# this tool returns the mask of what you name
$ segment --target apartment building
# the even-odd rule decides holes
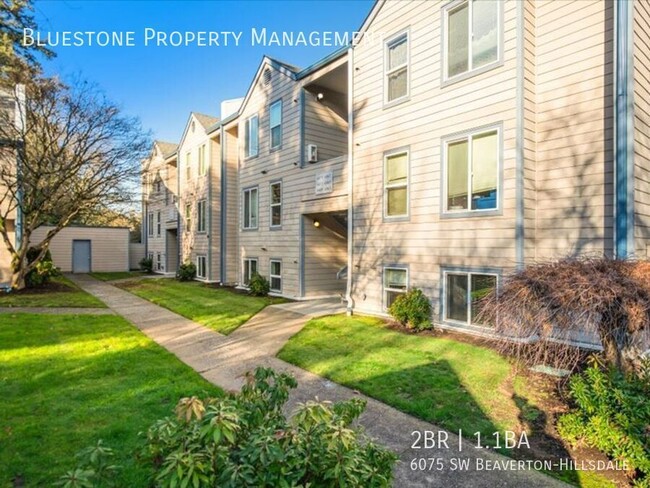
[[[648,41],[650,14],[647,1],[457,1],[377,2],[360,32],[385,32],[384,42],[360,42],[353,51],[353,142],[352,265],[351,306],[358,311],[382,315],[399,294],[412,287],[420,287],[433,302],[435,321],[445,326],[481,333],[487,329],[476,321],[478,299],[501,281],[504,274],[525,264],[563,256],[589,253],[647,257],[650,166],[648,159]]]
[[[185,131],[181,145],[197,150],[205,144],[211,183],[200,186],[197,151],[196,176],[178,176],[181,207],[180,260],[191,260],[207,270],[198,279],[245,287],[255,271],[269,278],[273,293],[296,299],[345,295],[350,310],[383,316],[394,299],[411,287],[421,288],[434,304],[434,319],[439,325],[482,334],[490,330],[476,321],[478,299],[502,281],[504,274],[532,262],[587,253],[647,257],[650,232],[650,92],[649,85],[650,8],[646,2],[610,1],[378,1],[370,12],[354,45],[303,69],[264,57],[242,101],[211,127],[191,118],[200,130],[196,140]],[[209,229],[188,239],[182,226],[199,220],[199,200],[207,199]],[[194,164],[183,148],[178,150],[179,166]]]

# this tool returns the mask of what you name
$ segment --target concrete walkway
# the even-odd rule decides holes
[[[22,313],[39,314],[62,315],[114,315],[116,312],[108,308],[56,307],[0,307],[0,314],[9,314]]]
[[[211,382],[227,390],[238,390],[242,383],[244,373],[258,366],[266,366],[295,375],[299,386],[291,395],[289,407],[314,399],[334,401],[357,397],[367,398],[367,408],[359,420],[368,435],[399,454],[401,462],[396,465],[394,487],[464,487],[521,487],[540,488],[567,486],[560,482],[534,471],[520,470],[479,470],[477,464],[510,462],[509,459],[488,451],[476,449],[466,441],[459,453],[457,436],[449,432],[448,447],[425,449],[411,448],[416,438],[413,432],[445,432],[432,424],[415,418],[377,401],[280,360],[273,356],[292,334],[298,331],[311,316],[331,313],[333,303],[310,306],[289,304],[268,307],[229,336],[225,336],[125,291],[87,276],[76,275],[71,278],[84,290],[94,295]],[[468,460],[469,468],[465,470],[453,470],[452,465],[457,459]],[[425,469],[411,469],[411,460],[427,458]],[[435,460],[430,467],[430,458],[440,459],[443,467],[440,471]]]

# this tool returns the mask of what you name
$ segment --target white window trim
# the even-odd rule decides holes
[[[282,267],[282,260],[278,259],[269,259],[269,279],[270,291],[278,293],[282,293],[283,282],[282,275],[283,270]],[[276,262],[280,264],[280,274],[276,275],[272,274],[272,265]],[[272,281],[274,277],[280,280],[280,289],[272,288]]]
[[[196,260],[196,277],[202,279],[206,279],[207,275],[207,257],[204,255],[197,255]],[[204,263],[203,275],[200,274],[200,268],[201,270],[200,264],[199,264],[202,259]]]
[[[243,272],[242,281],[242,286],[248,287],[248,286],[253,275],[251,272],[251,268],[250,263],[255,261],[256,265],[256,273],[260,274],[259,273],[259,258],[244,258],[242,265],[242,274]],[[248,272],[249,270],[248,276],[246,276],[245,269],[245,263],[247,262],[249,263]],[[246,277],[248,280],[248,285],[246,282]]]
[[[259,187],[250,187],[242,190],[242,230],[255,230],[259,228]],[[246,213],[245,202],[246,194],[251,192],[256,190],[257,194],[257,204],[256,221],[254,226],[250,225],[246,227]],[[249,221],[253,219],[249,219]]]
[[[256,113],[246,119],[244,124],[244,128],[247,133],[245,136],[245,146],[244,150],[245,152],[244,156],[246,159],[251,158],[257,157],[259,154],[259,117]],[[254,153],[251,151],[252,137],[251,138],[252,130],[252,126],[251,122],[254,118],[257,122],[257,146]],[[248,140],[246,144],[246,136]]]
[[[270,150],[276,150],[282,147],[283,131],[283,106],[282,99],[279,99],[270,104],[269,109],[269,144]],[[280,108],[280,119],[279,123],[275,126],[271,125],[271,115],[273,107],[279,104]],[[279,126],[280,130],[280,140],[278,144],[274,146],[272,139],[272,129]]]
[[[147,228],[148,226],[147,233],[148,237],[153,237],[154,235],[154,227],[155,223],[154,218],[154,213],[153,211],[149,211],[147,217]]]
[[[162,213],[159,209],[156,213],[156,223],[155,221],[156,229],[156,237],[161,237],[162,233]]]
[[[442,211],[443,215],[450,216],[461,214],[501,213],[502,187],[502,158],[503,154],[502,141],[502,129],[501,125],[493,125],[467,131],[443,139],[443,153],[442,157],[443,163],[442,198]],[[497,144],[496,207],[488,209],[471,209],[472,170],[469,166],[472,164],[473,152],[471,141],[474,137],[482,135],[491,132],[496,132]],[[468,142],[468,209],[449,210],[448,205],[448,145],[464,140]]]
[[[442,79],[443,83],[452,83],[475,75],[491,69],[503,63],[503,42],[502,38],[503,30],[503,9],[502,2],[496,2],[497,8],[497,60],[475,68],[473,66],[472,38],[473,0],[461,0],[447,4],[443,8],[442,51],[441,56],[443,60],[443,64]],[[449,27],[448,22],[450,13],[465,4],[468,4],[468,70],[450,77],[448,75],[448,55]]]
[[[208,167],[207,144],[202,144],[198,149],[198,176],[203,177],[207,175],[208,171]]]
[[[283,214],[283,210],[282,206],[283,202],[283,188],[282,181],[274,181],[269,183],[269,227],[277,229],[282,227]],[[280,203],[273,203],[272,199],[273,195],[272,188],[275,185],[280,185]],[[280,223],[273,225],[273,207],[280,207]]]
[[[191,151],[187,151],[186,154],[185,162],[186,168],[185,167],[186,175],[186,179],[188,183],[191,179],[192,177],[191,170]]]
[[[408,100],[410,96],[410,77],[411,73],[410,54],[410,29],[407,28],[395,34],[385,41],[384,46],[384,67],[383,71],[384,101],[384,106],[390,106]],[[389,93],[389,86],[388,79],[391,74],[404,68],[406,66],[406,94],[400,97],[390,100],[388,99]],[[389,70],[389,48],[395,44],[399,43],[404,37],[406,40],[406,62],[403,64]]]
[[[197,202],[197,233],[205,233],[207,228],[207,206],[206,199],[202,199]],[[201,206],[204,208],[201,210]]]
[[[456,324],[464,326],[480,327],[486,329],[492,329],[492,327],[486,325],[474,323],[472,322],[471,313],[471,279],[472,275],[491,276],[495,277],[497,290],[498,291],[500,285],[499,280],[499,274],[494,272],[469,271],[455,270],[443,270],[443,289],[442,304],[444,312],[443,317],[443,321],[452,324]],[[463,321],[456,320],[448,317],[448,291],[448,275],[462,275],[467,276],[468,284],[468,288],[466,296],[466,306],[468,321]]]
[[[184,220],[185,228],[185,232],[191,232],[192,215],[192,206],[190,203],[186,203],[185,206]],[[189,208],[189,213],[188,211]]]
[[[388,311],[388,307],[387,292],[404,293],[408,292],[410,288],[410,274],[408,266],[402,266],[395,265],[391,266],[384,266],[382,270],[382,275],[381,277],[383,294],[382,292],[383,306],[384,311]],[[386,270],[397,270],[406,272],[406,289],[387,288],[385,280],[386,278]]]
[[[383,218],[388,221],[395,220],[408,220],[410,216],[410,150],[406,148],[394,150],[384,153],[383,170]],[[405,184],[395,184],[389,185],[386,180],[387,178],[387,163],[389,158],[400,154],[406,154],[407,162],[407,178]],[[388,189],[406,187],[406,213],[399,215],[388,215]]]

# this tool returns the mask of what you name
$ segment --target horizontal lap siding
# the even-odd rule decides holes
[[[91,240],[91,269],[95,272],[129,271],[129,230],[124,228],[73,227],[68,227],[61,230],[51,241],[50,250],[54,264],[64,272],[72,271],[73,240]],[[41,241],[52,227],[42,226],[35,230],[31,237],[31,242],[35,244]]]
[[[0,284],[7,284],[11,282],[11,255],[4,244],[5,243],[0,243]],[[13,232],[8,234],[13,243],[15,241],[15,235]]]
[[[239,268],[239,264],[241,261],[239,254],[239,209],[240,193],[238,177],[238,168],[239,164],[237,140],[237,129],[235,128],[229,131],[224,131],[225,137],[225,147],[227,180],[226,185],[227,204],[226,217],[226,254],[225,258],[226,270],[225,283],[230,284],[238,283],[240,279]]]
[[[613,80],[612,76],[613,20],[612,4],[604,2],[573,1],[569,2],[536,2],[535,16],[536,28],[536,91],[537,161],[536,170],[537,200],[536,257],[541,260],[572,254],[612,252],[613,153],[612,140]]]
[[[313,297],[344,294],[346,287],[346,279],[336,279],[337,272],[347,264],[347,240],[336,235],[323,226],[319,228],[314,227],[309,219],[305,217],[305,289],[307,297]]]
[[[322,161],[333,158],[346,155],[347,153],[347,130],[346,123],[329,108],[317,101],[313,95],[308,92],[305,95],[305,145],[316,144],[318,148],[318,160]]]
[[[355,50],[354,212],[353,296],[357,310],[375,313],[382,313],[382,266],[397,264],[409,266],[410,285],[420,288],[438,305],[440,266],[513,267],[515,262],[516,89],[516,1],[504,3],[504,22],[503,65],[465,80],[441,88],[441,2],[386,2],[368,30],[392,35],[406,28],[410,29],[410,100],[386,109],[383,103],[383,45],[378,42],[361,43]],[[491,124],[502,124],[503,147],[502,216],[441,219],[441,139],[451,134]],[[383,152],[409,145],[410,153],[410,219],[405,222],[383,222]]]
[[[524,261],[528,263],[536,260],[537,174],[537,142],[536,138],[537,124],[536,67],[536,14],[534,1],[526,0],[522,5],[524,22],[523,29],[524,38],[522,42],[523,52],[523,101],[523,128],[524,186],[523,190],[524,200]]]
[[[647,2],[637,1],[634,4],[634,130],[635,166],[634,170],[635,184],[635,248],[637,256],[644,258],[648,257],[648,247],[650,243],[650,6]]]
[[[220,156],[221,146],[214,140],[210,138],[208,143],[209,151],[209,173],[211,180],[211,199],[208,205],[211,210],[211,220],[208,224],[208,234],[209,246],[211,246],[211,268],[209,276],[210,281],[221,282],[221,262],[220,258],[221,250],[221,217],[222,213],[221,194],[221,154]]]

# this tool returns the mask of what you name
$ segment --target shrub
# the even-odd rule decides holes
[[[50,251],[48,249],[43,258],[35,265],[37,266],[28,272],[25,277],[25,283],[27,288],[33,288],[41,286],[50,281],[51,278],[59,274],[58,270],[53,263]],[[40,253],[40,249],[32,247],[27,250],[27,260],[29,264],[32,264],[37,258]]]
[[[148,257],[143,257],[139,262],[140,269],[144,272],[148,273],[152,273],[153,271],[153,259]]]
[[[596,365],[592,365],[581,374],[575,375],[569,381],[569,393],[576,406],[574,410],[560,417],[558,421],[558,432],[572,444],[583,442],[622,462],[627,462],[628,466],[636,475],[638,486],[650,486],[650,400],[650,369],[647,362],[642,376],[631,374],[626,375],[614,369],[605,370]]]
[[[54,486],[60,486],[64,488],[112,487],[117,485],[115,477],[120,467],[111,464],[111,460],[114,456],[113,450],[103,445],[103,441],[99,440],[96,445],[80,451],[77,455],[77,466],[72,470],[61,476]]]
[[[186,486],[286,487],[295,486],[358,486],[389,487],[392,476],[392,467],[397,458],[393,453],[360,436],[350,425],[365,409],[365,401],[356,399],[333,404],[314,402],[299,405],[295,414],[290,420],[285,417],[283,410],[291,389],[296,387],[296,380],[290,375],[277,373],[267,368],[257,368],[254,373],[247,373],[245,383],[239,394],[202,401],[195,397],[182,399],[176,408],[176,416],[163,419],[155,423],[147,432],[146,458],[151,460],[156,470],[156,485],[165,487]]]
[[[431,305],[428,299],[420,289],[414,288],[397,297],[389,309],[390,315],[403,325],[416,330],[421,330],[428,329],[432,327],[431,317],[432,311]]]
[[[263,276],[255,272],[250,278],[249,287],[249,293],[254,296],[267,296],[270,290],[270,285],[268,280]]]
[[[196,276],[196,265],[190,262],[187,262],[179,266],[176,276],[176,279],[180,281],[189,281],[193,280]]]

